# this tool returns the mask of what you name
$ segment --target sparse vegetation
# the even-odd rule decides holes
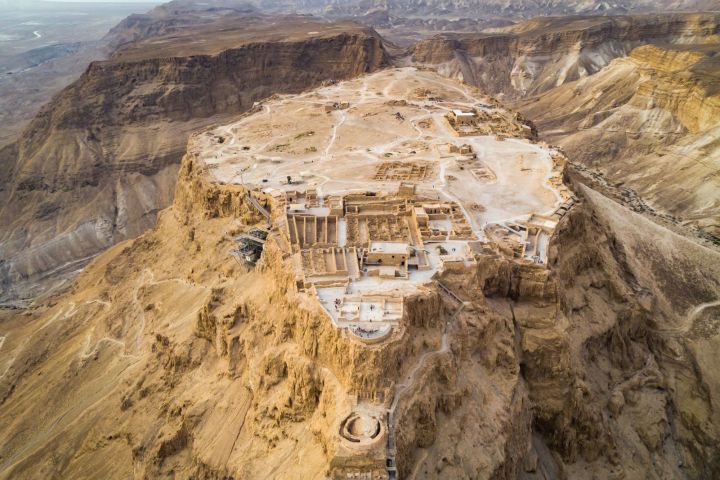
[[[296,135],[294,138],[296,140],[307,137],[313,136],[316,133],[312,130],[309,130]]]

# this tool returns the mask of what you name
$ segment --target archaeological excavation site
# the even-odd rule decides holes
[[[0,147],[0,249],[0,479],[368,480],[647,480],[720,478],[720,157],[717,143],[720,115],[720,13],[656,13],[648,2],[487,2],[371,2],[259,2],[175,0],[146,14],[132,14],[94,44],[66,47],[72,56],[43,67],[36,56],[0,60],[12,80],[0,78],[0,90],[26,81],[32,69],[69,69],[68,63],[96,56],[77,80],[56,92],[34,86],[33,97],[0,98],[0,104],[25,106],[2,120],[26,115],[44,93],[49,99],[14,142]],[[39,41],[47,27],[33,24],[28,38]]]
[[[417,343],[416,334],[407,322],[406,305],[431,295],[453,314],[432,320],[436,327],[423,334],[423,342],[432,348],[422,352],[403,384],[395,385],[381,377],[365,387],[347,389],[349,411],[340,411],[336,421],[338,451],[330,466],[337,478],[397,478],[394,415],[401,396],[413,391],[431,355],[449,351],[448,335],[467,302],[453,288],[443,283],[444,274],[470,279],[477,274],[479,254],[500,255],[490,238],[500,243],[508,261],[541,274],[546,268],[549,237],[575,198],[562,183],[563,154],[533,141],[529,127],[497,106],[486,105],[478,92],[432,73],[409,68],[388,71],[298,95],[261,103],[240,122],[207,131],[192,138],[185,168],[201,172],[204,180],[222,191],[228,184],[240,189],[236,194],[265,218],[267,229],[237,236],[238,249],[233,252],[249,269],[275,262],[290,280],[293,294],[313,304],[343,341],[378,354],[397,345]],[[295,116],[292,124],[275,124],[276,119],[288,118],[291,111]],[[282,131],[267,143],[268,126]]]
[[[412,431],[422,412],[411,406],[432,387],[436,402],[457,402],[464,416],[485,405],[484,395],[473,394],[464,405],[453,357],[463,343],[461,331],[481,307],[482,287],[476,281],[486,274],[501,284],[512,283],[552,304],[554,287],[549,277],[550,237],[578,198],[563,184],[564,154],[536,139],[531,126],[476,89],[427,71],[409,67],[387,70],[296,95],[278,96],[258,104],[238,121],[192,135],[180,174],[176,207],[195,211],[198,205],[209,204],[203,217],[225,218],[225,238],[234,244],[229,252],[241,270],[268,278],[267,284],[281,286],[283,299],[292,299],[309,316],[327,340],[312,347],[320,357],[332,357],[336,370],[317,366],[323,386],[335,385],[333,407],[322,413],[321,442],[327,453],[330,478],[396,479],[410,476],[412,443],[422,441],[422,431]],[[517,387],[517,369],[496,368],[491,363],[484,366],[498,384],[493,394],[500,403],[511,401]],[[216,313],[202,318],[226,352],[237,326],[233,322],[218,332]],[[494,322],[509,322],[513,306],[499,300]],[[482,354],[464,368],[482,368]],[[275,368],[287,369],[287,358],[277,359]],[[498,423],[523,421],[510,415]],[[543,307],[542,314],[557,315],[553,308]],[[233,221],[232,217],[253,218],[248,222]]]

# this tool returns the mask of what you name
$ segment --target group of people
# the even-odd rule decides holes
[[[359,336],[367,338],[369,338],[375,335],[377,335],[378,331],[379,330],[367,330],[361,327],[358,326],[353,328],[353,332]]]

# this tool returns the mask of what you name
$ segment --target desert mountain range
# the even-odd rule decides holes
[[[16,138],[0,150],[0,478],[395,479],[717,478],[720,474],[720,380],[716,372],[720,326],[720,18],[715,2],[600,2],[338,1],[196,2],[177,0],[123,20],[103,40],[105,54],[44,105]]]

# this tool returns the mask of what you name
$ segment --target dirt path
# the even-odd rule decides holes
[[[687,312],[685,317],[679,325],[671,327],[659,328],[656,330],[661,333],[673,336],[679,336],[687,334],[690,331],[694,324],[695,320],[705,309],[720,306],[720,299],[702,303],[690,308]]]
[[[456,299],[462,302],[451,318],[444,324],[440,348],[436,350],[424,353],[419,360],[406,377],[405,383],[396,385],[396,390],[392,404],[389,410],[392,413],[394,413],[400,398],[406,391],[414,386],[421,368],[430,357],[448,352],[449,350],[448,334],[450,329],[456,318],[467,304],[450,292]]]
[[[346,120],[346,115],[344,111],[339,111],[340,118],[333,126],[331,136],[325,149],[322,156],[323,161],[329,161],[331,158],[330,151],[334,145],[337,137],[337,132],[338,130]],[[330,181],[329,177],[322,175],[318,175],[325,179],[317,188],[321,197],[322,197],[321,188],[326,182]]]
[[[713,307],[720,306],[720,299],[714,301],[702,303],[692,308],[689,312],[687,316],[687,327],[684,331],[688,331],[691,327],[694,321],[705,309]]]
[[[442,286],[443,290],[447,291],[456,301],[462,302],[449,321],[447,321],[443,327],[440,347],[436,350],[424,353],[405,378],[405,383],[395,385],[395,392],[392,403],[387,412],[388,442],[388,456],[389,464],[395,465],[393,424],[395,411],[402,396],[409,390],[415,387],[419,374],[427,361],[432,357],[446,353],[450,350],[448,338],[449,331],[455,320],[464,308],[466,304],[447,288]],[[417,461],[415,467],[415,472],[422,463],[422,461]],[[391,478],[396,478],[394,470],[391,475]]]
[[[410,480],[414,480],[418,478],[419,471],[428,456],[428,449],[422,448],[420,458],[416,461],[412,472],[409,477]]]

